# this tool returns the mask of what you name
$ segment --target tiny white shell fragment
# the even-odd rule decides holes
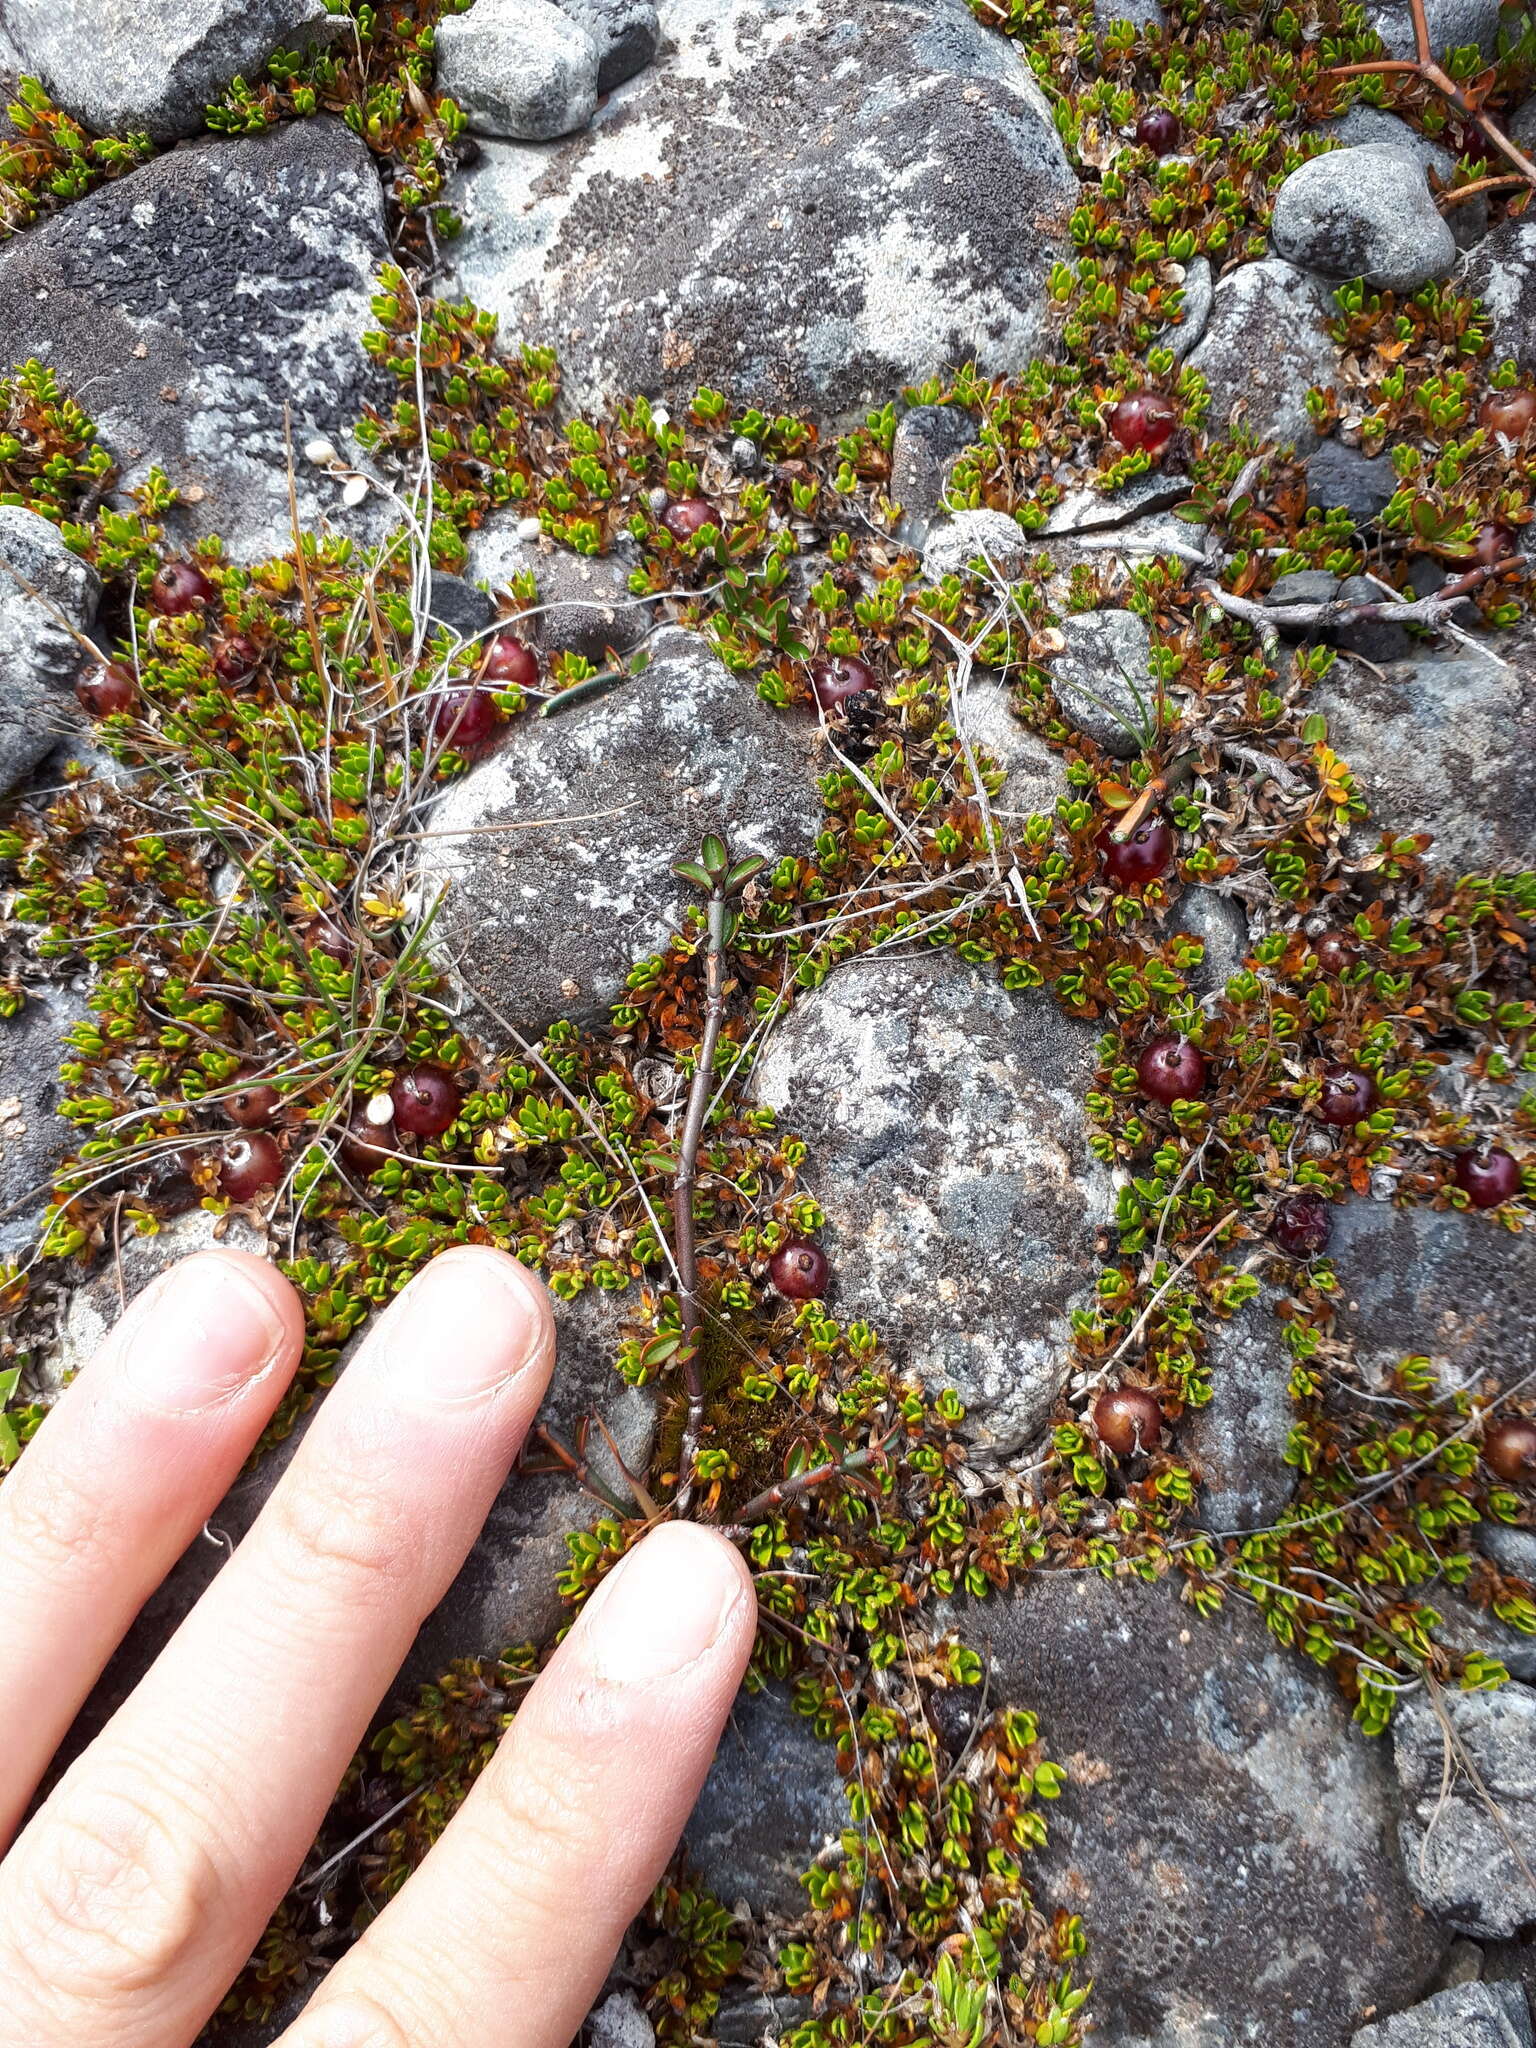
[[[338,451],[330,441],[323,437],[316,437],[306,443],[303,451],[307,460],[318,465],[329,465],[339,460]]]
[[[381,1091],[369,1098],[364,1110],[364,1118],[368,1123],[377,1127],[385,1126],[393,1120],[394,1107],[391,1095],[386,1091]]]
[[[370,483],[365,477],[354,475],[347,480],[342,492],[342,504],[347,507],[359,506],[366,498],[370,489]]]

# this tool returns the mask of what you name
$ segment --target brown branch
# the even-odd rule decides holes
[[[1283,629],[1303,631],[1361,621],[1385,621],[1436,628],[1447,622],[1456,608],[1486,582],[1511,570],[1530,567],[1525,555],[1510,555],[1493,564],[1479,566],[1447,581],[1438,591],[1417,600],[1388,599],[1356,603],[1333,600],[1270,605],[1243,598],[1210,582],[1197,586],[1197,594],[1206,597],[1225,613],[1255,627],[1267,649],[1276,644]]]
[[[1527,180],[1519,173],[1509,173],[1480,179],[1463,186],[1436,194],[1437,202],[1442,214],[1460,205],[1473,196],[1497,190],[1505,190],[1526,184]]]
[[[675,1254],[680,1280],[684,1374],[688,1408],[680,1455],[675,1506],[679,1515],[686,1510],[691,1496],[694,1465],[703,1421],[704,1391],[698,1344],[701,1317],[693,1200],[697,1177],[697,1155],[706,1120],[713,1078],[714,1060],[724,1016],[724,952],[727,900],[718,881],[708,900],[704,1030],[689,1093],[672,1196]]]
[[[781,1481],[756,1496],[740,1510],[738,1520],[720,1532],[733,1540],[742,1540],[750,1536],[753,1527],[781,1506],[801,1497],[833,1479],[852,1475],[865,1470],[886,1451],[901,1433],[904,1425],[898,1422],[880,1439],[863,1450],[826,1463]]]
[[[633,1519],[631,1512],[594,1475],[585,1452],[585,1426],[579,1432],[577,1449],[573,1449],[547,1425],[536,1423],[529,1437],[540,1441],[551,1455],[552,1463],[538,1464],[529,1460],[525,1454],[519,1458],[519,1471],[533,1475],[549,1474],[559,1470],[567,1471],[580,1487],[625,1520]],[[619,1460],[621,1469],[628,1471]]]
[[[1172,791],[1193,778],[1200,751],[1196,748],[1176,757],[1167,768],[1151,777],[1129,807],[1119,815],[1110,835],[1112,841],[1118,845],[1130,837],[1150,809]]]

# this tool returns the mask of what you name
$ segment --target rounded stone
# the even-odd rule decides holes
[[[1451,273],[1458,257],[1454,236],[1435,205],[1421,163],[1410,151],[1386,142],[1323,153],[1302,164],[1285,179],[1275,199],[1270,234],[1277,253],[1304,268],[1335,280],[1360,277],[1373,287],[1404,294]]]

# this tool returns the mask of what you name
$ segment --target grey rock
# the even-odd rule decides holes
[[[479,0],[468,13],[445,15],[436,28],[436,83],[462,110],[474,135],[517,141],[547,141],[585,127],[594,112],[598,99],[599,48],[581,20],[547,0]]]
[[[1523,100],[1505,124],[1505,132],[1527,155],[1536,143],[1536,93]]]
[[[588,2016],[584,2029],[587,2048],[653,2048],[656,2039],[654,2026],[635,1996],[627,1992],[616,1992],[604,1999]]]
[[[1394,1758],[1405,1801],[1400,1830],[1403,1861],[1410,1885],[1426,1909],[1457,1930],[1478,1937],[1508,1937],[1536,1918],[1536,1893],[1519,1865],[1536,1863],[1536,1692],[1510,1683],[1491,1693],[1442,1692],[1437,1702],[1455,1736],[1450,1742],[1439,1711],[1424,1697],[1413,1695],[1399,1705],[1392,1724]],[[1499,1815],[1491,1814],[1468,1771],[1468,1762]]]
[[[1340,646],[1380,665],[1411,659],[1425,643],[1388,617],[1379,619],[1357,619],[1340,621],[1333,634]],[[1345,605],[1361,605],[1391,601],[1388,594],[1363,574],[1346,578],[1339,587],[1338,597]]]
[[[1503,1571],[1524,1580],[1528,1584],[1536,1585],[1536,1530],[1489,1521],[1484,1521],[1477,1526],[1473,1536],[1477,1546]]]
[[[1513,635],[1498,644],[1507,666],[1463,645],[1447,656],[1424,655],[1390,664],[1377,676],[1348,663],[1337,663],[1313,693],[1312,706],[1328,718],[1330,743],[1363,781],[1371,818],[1358,837],[1372,843],[1381,830],[1433,833],[1430,862],[1459,874],[1510,864],[1528,865],[1536,842],[1536,793],[1528,768],[1536,742],[1536,667]]]
[[[1091,486],[1069,489],[1051,510],[1042,532],[1051,537],[1098,531],[1127,524],[1140,516],[1169,509],[1187,500],[1193,487],[1189,477],[1177,471],[1154,470],[1132,477],[1114,491],[1103,491]]]
[[[1217,283],[1207,333],[1187,359],[1206,378],[1213,400],[1206,422],[1213,433],[1242,418],[1262,440],[1293,444],[1301,454],[1310,451],[1317,439],[1304,403],[1311,387],[1332,385],[1337,373],[1337,351],[1323,324],[1333,311],[1322,287],[1306,273],[1276,257],[1240,266]]]
[[[58,104],[99,135],[143,130],[160,142],[194,134],[203,128],[206,109],[237,75],[255,81],[271,52],[329,35],[335,24],[322,0],[5,0],[5,24],[25,71],[38,77]]]
[[[1066,645],[1050,664],[1049,675],[1065,719],[1115,758],[1130,759],[1139,754],[1155,729],[1157,687],[1150,671],[1150,638],[1141,617],[1126,610],[1108,609],[1064,616],[1059,626]]]
[[[1297,1476],[1285,1462],[1284,1451],[1297,1415],[1288,1388],[1291,1365],[1267,1294],[1242,1308],[1233,1318],[1213,1323],[1208,1332],[1208,1359],[1214,1393],[1206,1406],[1187,1410],[1178,1427],[1178,1450],[1196,1460],[1201,1470],[1200,1516],[1203,1526],[1220,1535],[1247,1533],[1272,1525],[1290,1501]]]
[[[823,1847],[849,1824],[849,1812],[832,1745],[817,1738],[807,1720],[796,1714],[782,1690],[739,1696],[683,1840],[691,1863],[710,1890],[728,1906],[742,1901],[753,1913],[771,1912],[797,1919],[806,1909],[806,1895],[799,1881]]]
[[[990,798],[993,814],[1017,820],[1054,812],[1057,797],[1066,792],[1062,764],[1044,740],[1017,717],[1011,708],[1011,692],[994,673],[978,672],[960,702],[960,728],[974,750],[985,750],[1005,772],[1005,782]]]
[[[16,1258],[33,1245],[52,1173],[83,1141],[75,1126],[56,1113],[62,1093],[58,1069],[66,1053],[64,1033],[88,1014],[84,999],[67,989],[46,985],[32,991],[18,1016],[0,1022],[0,1259]]]
[[[1372,1385],[1408,1356],[1426,1355],[1435,1362],[1446,1388],[1475,1385],[1487,1374],[1507,1384],[1536,1369],[1536,1328],[1529,1311],[1536,1294],[1536,1242],[1529,1233],[1512,1235],[1474,1214],[1354,1201],[1336,1211],[1329,1255],[1343,1288],[1338,1299],[1340,1334],[1351,1340]]]
[[[1408,150],[1438,182],[1432,189],[1447,189],[1453,182],[1457,158],[1452,151],[1388,111],[1359,102],[1342,115],[1322,124],[1319,133],[1333,137],[1346,147],[1387,143]],[[1466,250],[1487,232],[1488,212],[1486,196],[1478,195],[1442,216],[1459,247]]]
[[[1030,537],[1010,514],[990,509],[966,509],[953,514],[932,527],[924,545],[922,560],[923,579],[934,584],[947,575],[981,575],[995,582],[999,578],[1006,581],[1020,574],[1038,550]],[[985,570],[974,570],[971,565],[978,560],[987,566]]]
[[[1432,55],[1439,60],[1448,51],[1475,45],[1488,61],[1496,57],[1501,10],[1500,0],[1426,0],[1426,19]],[[1392,58],[1413,58],[1416,49],[1411,12],[1402,0],[1373,0],[1368,10],[1370,23]]]
[[[1210,262],[1204,255],[1192,257],[1185,267],[1182,316],[1178,324],[1167,329],[1161,339],[1163,345],[1169,348],[1178,362],[1182,362],[1203,337],[1214,302],[1214,278]]]
[[[493,517],[471,537],[465,573],[497,595],[507,591],[515,575],[530,571],[536,579],[538,609],[519,630],[545,652],[573,652],[600,664],[610,650],[622,656],[637,648],[652,626],[652,606],[632,596],[627,581],[637,559],[632,549],[622,544],[606,557],[583,556],[545,539],[525,541],[517,532],[518,521]]]
[[[23,506],[0,506],[0,795],[9,791],[50,753],[62,735],[74,732],[81,725],[71,687],[89,658],[59,616],[84,635],[95,620],[101,585],[95,570],[68,549],[57,525]]]
[[[1328,604],[1338,597],[1341,579],[1329,571],[1312,569],[1290,572],[1277,578],[1265,602],[1274,606],[1301,604]],[[1286,628],[1285,630],[1312,630]]]
[[[1414,1908],[1392,1837],[1397,1794],[1385,1745],[1362,1740],[1330,1678],[1274,1642],[1257,1616],[1234,1601],[1208,1621],[1178,1600],[1176,1576],[1155,1585],[1047,1572],[967,1612],[961,1635],[992,1654],[991,1696],[1037,1710],[1045,1749],[1074,1780],[1049,1811],[1050,1842],[1029,1860],[1029,1882],[1046,1910],[1063,1903],[1102,1933],[1092,1948],[1096,2037],[1119,2048],[1286,2048],[1340,2042],[1369,2008],[1403,2004],[1418,1994],[1444,1943]]]
[[[996,981],[946,955],[923,960],[850,962],[816,992],[803,998],[766,1044],[751,1083],[752,1098],[777,1110],[784,1126],[806,1140],[817,1163],[816,1192],[830,1219],[821,1238],[832,1264],[838,1313],[866,1317],[884,1334],[897,1358],[931,1386],[954,1385],[982,1439],[1007,1450],[1027,1440],[1044,1422],[1063,1384],[1068,1306],[1090,1270],[1094,1227],[1112,1212],[1107,1180],[1089,1153],[1082,1092],[1094,1065],[1094,1034],[1043,998],[1013,996]]]
[[[903,508],[895,533],[906,546],[921,547],[938,512],[955,461],[965,449],[975,444],[979,424],[968,410],[954,406],[924,405],[910,408],[898,422],[892,448],[889,496]]]
[[[558,0],[559,7],[590,35],[598,51],[597,90],[604,95],[651,63],[656,55],[659,36],[658,14],[651,0]]]
[[[1011,372],[1043,348],[1048,330],[1043,275],[1058,252],[1077,187],[1042,96],[1007,40],[987,31],[958,0],[756,0],[666,0],[659,61],[605,102],[587,131],[543,153],[493,142],[447,192],[469,229],[451,250],[448,289],[498,313],[508,331],[538,334],[560,349],[566,399],[587,408],[636,391],[686,399],[707,383],[769,411],[808,406],[824,416],[857,417],[898,389],[974,356],[983,372]]]
[[[433,932],[447,961],[514,1023],[536,1032],[558,1015],[602,1018],[636,959],[659,949],[679,927],[694,893],[671,872],[672,862],[696,850],[705,832],[721,832],[738,855],[803,853],[819,826],[822,811],[809,770],[810,724],[769,708],[694,636],[672,630],[658,637],[649,668],[605,697],[552,719],[515,726],[495,753],[450,785],[428,821],[438,837],[424,842],[423,883],[430,901],[443,881],[451,884]],[[514,826],[525,820],[548,821],[536,829],[481,832],[485,825]]]
[[[1118,21],[1128,21],[1140,28],[1162,28],[1167,18],[1159,0],[1094,0],[1094,20],[1096,29],[1101,33]]]
[[[1516,1984],[1467,1983],[1441,1992],[1406,2011],[1361,2029],[1352,2036],[1351,2048],[1532,2048],[1531,2015],[1524,1991]]]
[[[1301,267],[1335,279],[1361,277],[1376,288],[1409,294],[1431,280],[1448,276],[1455,265],[1458,250],[1450,228],[1437,211],[1421,164],[1415,154],[1392,143],[1372,143],[1320,154],[1303,163],[1285,179],[1275,198],[1270,236],[1277,253]]]
[[[460,577],[440,572],[432,572],[429,594],[429,618],[434,625],[446,628],[459,639],[467,641],[475,638],[491,625],[495,617],[495,607],[488,594]]]
[[[1223,988],[1227,980],[1241,969],[1249,948],[1248,918],[1240,901],[1212,887],[1193,885],[1183,890],[1170,919],[1171,928],[1200,940],[1205,948],[1203,959],[1192,975],[1195,986],[1203,993]]]
[[[1513,359],[1522,370],[1536,369],[1536,218],[1528,214],[1498,223],[1469,255],[1460,288],[1481,299],[1490,325],[1494,360]]]
[[[389,404],[362,348],[375,268],[386,252],[382,188],[369,151],[340,121],[318,117],[240,139],[218,138],[186,145],[97,190],[10,242],[0,254],[0,359],[46,361],[85,405],[123,475],[118,501],[157,464],[193,499],[168,516],[169,531],[182,539],[218,531],[237,562],[264,558],[292,547],[283,417],[290,405],[296,446],[321,433],[339,445],[369,399]],[[318,528],[340,505],[336,485],[299,463],[300,520]],[[371,514],[362,511],[347,530],[365,533]]]
[[[1344,507],[1358,528],[1372,525],[1397,490],[1397,477],[1386,455],[1368,457],[1358,449],[1330,438],[1320,442],[1307,463],[1308,505],[1324,509]]]
[[[1436,1643],[1461,1657],[1479,1653],[1500,1659],[1513,1678],[1527,1684],[1536,1681],[1536,1639],[1509,1626],[1488,1610],[1479,1607],[1447,1586],[1438,1585],[1427,1588],[1424,1597],[1441,1618],[1434,1632]]]

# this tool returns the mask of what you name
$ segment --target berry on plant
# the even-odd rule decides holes
[[[875,672],[858,657],[837,656],[813,661],[810,670],[811,685],[818,704],[825,710],[832,711],[854,696],[873,689],[876,684]]]
[[[1454,1180],[1476,1209],[1486,1209],[1498,1206],[1514,1198],[1522,1189],[1522,1169],[1516,1159],[1503,1147],[1491,1146],[1464,1152],[1457,1158],[1453,1171]]]
[[[1163,1414],[1158,1400],[1148,1389],[1126,1385],[1102,1393],[1095,1403],[1092,1413],[1093,1426],[1100,1441],[1118,1457],[1128,1457],[1153,1450],[1160,1440],[1163,1428]]]
[[[773,1253],[769,1262],[769,1277],[776,1290],[790,1300],[819,1299],[825,1292],[829,1277],[829,1262],[820,1247],[806,1240],[790,1239]]]
[[[707,500],[697,496],[674,500],[662,516],[662,523],[676,539],[685,540],[692,538],[706,525],[719,523],[719,516]]]
[[[1473,543],[1473,555],[1477,563],[1485,567],[1491,567],[1519,552],[1519,537],[1515,530],[1501,523],[1489,522],[1479,527]]]
[[[1140,1088],[1149,1098],[1164,1104],[1197,1098],[1203,1093],[1207,1078],[1206,1060],[1190,1039],[1170,1033],[1153,1040],[1138,1059],[1137,1071]]]
[[[1322,1121],[1338,1127],[1353,1126],[1370,1115],[1377,1102],[1376,1084],[1369,1073],[1343,1064],[1333,1064],[1325,1070],[1317,1112]]]
[[[105,717],[132,709],[137,700],[137,684],[133,670],[123,663],[113,662],[83,672],[75,686],[77,699],[85,709],[95,717]]]
[[[258,1081],[243,1082],[236,1091],[219,1099],[219,1105],[231,1122],[244,1129],[259,1129],[274,1122],[282,1104],[276,1089],[267,1083]]]
[[[1179,418],[1177,409],[1165,399],[1153,394],[1141,394],[1123,400],[1112,407],[1108,415],[1108,427],[1116,441],[1129,452],[1144,450],[1151,455],[1160,454],[1170,439]]]
[[[1106,875],[1120,889],[1137,887],[1160,878],[1171,864],[1175,845],[1174,832],[1161,818],[1143,818],[1121,842],[1114,840],[1112,825],[1105,825],[1096,841]]]
[[[1478,412],[1479,423],[1488,431],[1502,435],[1512,441],[1519,441],[1536,421],[1536,390],[1522,387],[1510,390],[1493,392],[1484,401]]]
[[[399,1142],[391,1112],[391,1098],[385,1095],[355,1106],[339,1146],[342,1159],[354,1168],[366,1174],[374,1173],[393,1154],[399,1151]],[[369,1113],[377,1102],[386,1112],[380,1120]]]
[[[415,1136],[435,1137],[448,1128],[458,1115],[462,1106],[462,1092],[453,1077],[441,1068],[428,1064],[422,1064],[405,1070],[397,1076],[390,1090],[396,1126],[401,1131]]]
[[[1320,967],[1329,974],[1338,975],[1356,963],[1359,957],[1358,943],[1348,934],[1336,931],[1325,931],[1311,940],[1312,952]]]
[[[1536,1477],[1536,1422],[1524,1417],[1512,1416],[1490,1422],[1484,1429],[1482,1452],[1485,1461],[1498,1477],[1510,1482],[1522,1482]]]
[[[166,616],[184,615],[207,604],[214,597],[214,588],[210,580],[194,564],[179,560],[167,560],[157,571],[150,586],[149,599],[152,608]]]
[[[218,643],[212,663],[219,679],[234,688],[249,681],[259,668],[261,660],[261,650],[248,635],[233,632]]]
[[[1158,156],[1170,154],[1178,147],[1182,134],[1182,127],[1178,115],[1167,109],[1153,109],[1142,115],[1136,126],[1135,139]]]
[[[219,1184],[222,1192],[234,1201],[249,1201],[266,1188],[276,1184],[282,1174],[282,1154],[276,1141],[267,1133],[258,1131],[231,1140],[224,1148],[219,1167]]]
[[[448,690],[437,697],[433,714],[433,729],[435,736],[443,745],[467,754],[486,744],[501,724],[501,715],[490,690],[474,685]]]
[[[539,672],[537,658],[525,643],[510,632],[501,632],[494,636],[488,644],[481,673],[483,681],[525,687],[537,684]]]
[[[1285,1198],[1276,1207],[1270,1221],[1269,1232],[1276,1244],[1293,1257],[1310,1258],[1324,1250],[1329,1242],[1332,1227],[1331,1208],[1327,1200],[1317,1191],[1303,1190]]]

